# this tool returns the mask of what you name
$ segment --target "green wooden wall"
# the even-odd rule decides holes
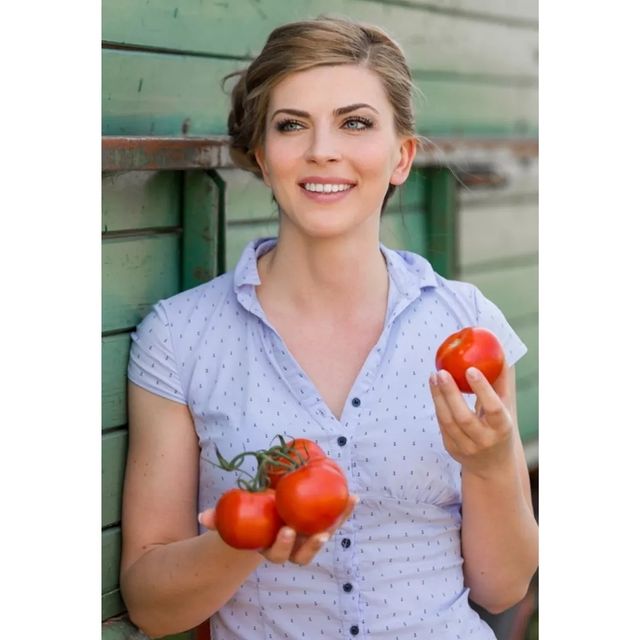
[[[417,100],[419,132],[425,135],[512,137],[537,135],[537,7],[533,0],[302,0],[295,2],[238,0],[230,3],[154,0],[103,0],[103,135],[224,135],[229,98],[219,88],[223,75],[247,65],[276,25],[321,14],[349,16],[383,26],[403,44],[421,95]],[[214,171],[130,172],[103,175],[102,477],[102,591],[103,637],[115,640],[133,636],[131,628],[114,618],[124,611],[118,588],[120,502],[127,442],[126,371],[130,332],[156,301],[232,268],[248,239],[275,233],[277,216],[268,190],[251,175],[230,168]],[[531,350],[519,372],[521,426],[526,437],[535,439],[537,432],[537,325],[536,172],[515,178],[522,190],[465,191],[445,169],[417,169],[390,203],[382,223],[382,242],[393,248],[403,248],[427,255],[440,273],[474,281],[502,307]],[[526,239],[515,228],[526,229]]]

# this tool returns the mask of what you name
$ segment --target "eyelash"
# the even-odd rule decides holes
[[[353,131],[361,131],[373,127],[373,121],[363,116],[353,116],[344,121],[343,125],[352,122],[358,122],[364,125],[364,127],[350,128],[347,128]],[[304,124],[294,119],[287,119],[278,122],[276,125],[276,129],[281,132],[285,132],[286,133],[298,130],[299,129],[286,129],[290,125],[297,125],[304,128]]]

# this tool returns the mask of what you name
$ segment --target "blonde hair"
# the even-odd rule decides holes
[[[273,88],[288,75],[320,66],[351,64],[361,65],[377,74],[381,80],[394,112],[394,122],[397,135],[415,136],[415,122],[412,95],[413,84],[410,71],[404,55],[398,44],[380,28],[343,18],[320,17],[315,19],[285,24],[273,30],[261,52],[246,69],[230,74],[223,79],[239,76],[231,95],[232,106],[228,119],[228,131],[230,138],[230,155],[235,165],[261,177],[261,171],[255,159],[255,150],[263,143],[270,95]],[[390,184],[382,208],[396,188]]]

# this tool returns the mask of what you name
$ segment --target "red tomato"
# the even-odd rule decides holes
[[[234,488],[224,493],[216,504],[215,517],[215,525],[218,532],[225,543],[237,549],[250,549],[255,550],[268,548],[273,544],[279,530],[284,524],[277,511],[274,491],[270,489],[258,492],[251,492],[238,488]]]
[[[504,354],[499,341],[495,335],[487,329],[476,327],[467,327],[451,335],[441,344],[436,354],[436,366],[438,370],[444,369],[451,374],[460,390],[465,393],[473,393],[465,377],[466,369],[472,366],[480,370],[492,385],[502,370],[504,363]]]
[[[344,475],[335,462],[326,458],[313,460],[303,466],[287,474],[280,479],[276,492],[276,504],[278,512],[284,521],[298,533],[310,535],[326,530],[335,524],[347,506],[349,495],[348,485]]]
[[[286,443],[288,447],[293,447],[294,451],[288,456],[297,460],[296,452],[304,460],[324,459],[326,455],[322,449],[314,442],[308,439],[301,438],[297,438]],[[276,489],[280,479],[294,467],[286,468],[271,466],[267,466],[266,471],[269,481],[270,488]],[[279,462],[289,465],[290,463],[283,458],[275,458]]]

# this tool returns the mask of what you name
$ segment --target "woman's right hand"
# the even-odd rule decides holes
[[[327,530],[311,536],[299,535],[290,527],[284,526],[280,529],[275,541],[271,547],[258,551],[262,556],[269,561],[276,564],[282,564],[289,562],[300,565],[308,565],[333,534],[350,516],[358,501],[358,497],[352,494],[343,513],[334,526]],[[210,530],[215,531],[215,508],[211,508],[199,513],[198,520],[203,526]]]

